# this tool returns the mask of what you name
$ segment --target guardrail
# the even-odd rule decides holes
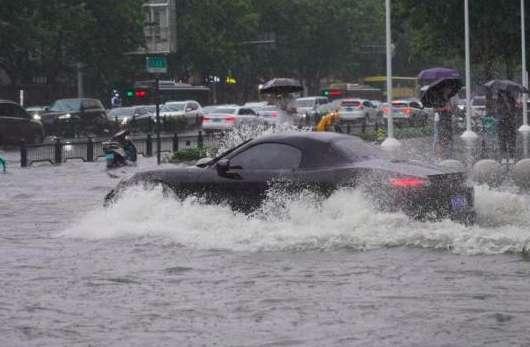
[[[34,145],[20,144],[20,159],[21,167],[27,167],[36,162],[48,162],[54,165],[58,165],[71,159],[79,159],[86,162],[92,162],[105,155],[103,151],[103,140],[95,140],[89,137],[85,140],[65,140],[60,138],[56,138],[53,143]],[[165,135],[160,137],[161,147],[161,152],[176,152],[184,148],[188,148],[203,147],[206,142],[210,144],[212,140],[210,135],[204,135],[202,130],[195,134],[181,134],[175,133],[170,136]],[[132,140],[137,149],[137,152],[145,157],[149,157],[156,153],[153,149],[153,143],[156,149],[157,138],[148,133],[147,136],[134,138]]]

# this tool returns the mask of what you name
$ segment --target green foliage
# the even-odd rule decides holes
[[[431,62],[431,66],[437,63],[459,63],[461,70],[465,54],[464,39],[464,2],[460,0],[401,0],[393,2],[393,10],[400,29],[408,28],[413,60],[426,62],[425,57]],[[495,0],[481,0],[479,1],[470,1],[470,43],[472,64],[479,67],[474,69],[474,74],[479,73],[479,80],[483,81],[498,77],[514,78],[514,70],[520,62],[520,0],[509,0],[500,2]]]
[[[174,152],[172,157],[170,160],[171,162],[192,161],[198,160],[202,158],[207,157],[208,153],[208,152],[207,148],[203,147],[198,147],[194,148],[190,148],[181,150]]]
[[[409,127],[395,127],[394,132],[395,138],[399,139],[403,139],[421,137],[430,136],[433,134],[433,130],[432,126],[420,127]],[[386,128],[380,128],[377,130],[371,130],[364,133],[358,134],[361,138],[367,141],[382,142],[386,137]]]
[[[142,0],[49,0],[45,1],[35,0],[14,1],[10,0],[0,5],[0,65],[8,74],[14,85],[31,78],[35,75],[46,76],[49,84],[53,84],[57,81],[67,79],[68,75],[73,73],[76,63],[82,63],[98,83],[100,88],[109,89],[112,82],[122,77],[130,65],[125,63],[124,53],[135,50],[143,44],[143,23]]]

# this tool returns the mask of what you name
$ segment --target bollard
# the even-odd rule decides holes
[[[203,143],[204,143],[202,131],[199,131],[197,141],[198,148],[203,148]]]
[[[348,123],[346,128],[346,132],[347,134],[351,134],[351,125],[352,124]]]
[[[54,147],[55,145],[55,161],[54,159],[55,164],[61,164],[62,160],[62,144],[60,138],[57,138],[56,137]]]
[[[87,147],[87,162],[93,162],[94,160],[94,142],[91,136],[88,138]]]
[[[179,148],[179,142],[178,135],[176,132],[173,137],[172,144],[172,151],[174,152],[178,152]]]
[[[148,157],[152,156],[153,151],[152,150],[152,138],[151,134],[149,134],[147,135],[146,144],[146,156]]]
[[[21,167],[27,167],[28,163],[27,162],[27,148],[24,140],[22,140],[20,144],[20,157]],[[5,166],[4,169],[5,171]]]

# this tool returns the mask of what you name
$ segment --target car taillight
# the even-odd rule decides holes
[[[390,181],[391,186],[397,188],[419,188],[424,187],[428,185],[428,180],[420,178],[410,177],[404,177],[402,178],[391,178]]]
[[[405,107],[404,113],[408,116],[410,116],[412,113],[412,109],[408,107],[406,109]]]
[[[277,117],[278,115],[278,113],[276,112],[272,112],[271,115],[273,117]]]
[[[236,119],[236,117],[235,116],[231,116],[229,117],[225,117],[225,121],[232,123],[235,123]]]
[[[202,119],[202,123],[204,123],[210,120],[210,118],[205,116],[203,116]]]
[[[389,107],[384,107],[383,109],[383,113],[386,114],[388,114],[390,110]]]
[[[364,109],[364,107],[361,103],[358,107],[358,109],[362,109],[360,110]]]

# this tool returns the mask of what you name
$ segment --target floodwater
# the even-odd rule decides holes
[[[436,223],[417,223],[398,213],[377,213],[356,190],[341,190],[321,204],[309,194],[287,197],[272,191],[261,214],[251,217],[235,214],[225,206],[204,206],[191,199],[181,202],[163,196],[159,190],[129,190],[118,204],[106,210],[101,206],[103,197],[119,180],[106,174],[103,161],[88,164],[73,160],[57,167],[47,165],[23,169],[16,166],[17,154],[9,151],[10,166],[7,174],[0,174],[0,346],[350,346],[530,346],[530,263],[520,252],[530,245],[530,198],[509,190],[492,191],[484,187],[475,188],[479,225],[467,227],[447,221]],[[115,172],[120,175],[155,166],[154,160],[141,158],[139,167]]]

